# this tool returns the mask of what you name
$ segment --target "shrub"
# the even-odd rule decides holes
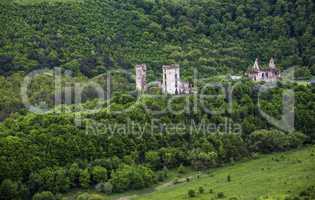
[[[315,186],[312,186],[303,191],[299,194],[300,197],[304,197],[304,199],[315,199]]]
[[[158,172],[157,175],[157,180],[160,181],[160,182],[165,180],[166,178],[167,180],[168,175],[168,171],[167,167],[164,167],[163,170]]]
[[[175,185],[181,183],[179,178],[177,178],[173,181],[173,185],[174,183]]]
[[[40,191],[50,191],[54,193],[63,192],[67,192],[70,188],[70,181],[69,177],[68,177],[65,169],[61,167],[49,167],[42,169],[37,173],[33,173],[30,177],[29,184],[30,182],[31,187],[30,187],[33,192]]]
[[[77,200],[88,200],[90,196],[88,193],[81,193],[83,194],[78,195],[76,199]]]
[[[195,190],[191,189],[188,191],[188,196],[191,198],[196,197],[196,193]]]
[[[79,178],[81,169],[80,169],[78,164],[77,163],[73,163],[68,170],[68,174],[71,185],[71,187],[78,187],[79,185]]]
[[[252,148],[256,151],[264,153],[269,153],[277,151],[282,151],[287,150],[301,146],[305,141],[306,140],[306,136],[304,134],[296,132],[294,133],[286,134],[280,131],[276,130],[261,130],[253,132],[250,136],[251,149]]]
[[[231,176],[229,174],[227,177],[227,181],[230,182],[231,182]]]
[[[209,168],[210,167],[216,166],[217,158],[218,157],[217,153],[213,152],[208,153],[194,150],[190,153],[189,158],[191,162],[192,167],[197,170],[204,170]]]
[[[76,199],[77,200],[105,200],[105,197],[100,196],[102,195],[92,194],[84,193],[79,195],[78,195]]]
[[[3,181],[0,186],[0,192],[1,198],[5,199],[3,200],[9,199],[7,200],[12,199],[13,199],[17,196],[18,192],[18,185],[14,182],[8,179],[7,179]]]
[[[100,183],[96,185],[95,189],[99,192],[101,192],[109,195],[112,194],[113,190],[113,185],[109,182],[105,182],[107,183]]]
[[[217,195],[217,198],[225,198],[225,196],[223,192],[219,192]]]
[[[43,192],[37,193],[33,196],[32,200],[55,200],[55,196],[49,191],[45,191]]]
[[[141,189],[150,186],[154,183],[156,182],[156,178],[152,170],[143,166],[136,166],[122,165],[121,167],[112,173],[112,177],[111,182],[113,185],[115,193],[116,192],[122,192],[128,190],[137,189]]]
[[[177,170],[178,173],[182,174],[186,173],[184,172],[186,171],[184,166],[182,165],[180,165]]]
[[[166,181],[167,175],[162,171],[161,171],[157,173],[157,180],[160,182],[164,181],[165,179]]]
[[[92,176],[92,179],[94,183],[106,182],[108,178],[107,172],[106,168],[100,166],[96,166],[94,167],[93,167],[91,172]]]
[[[203,187],[199,187],[199,193],[202,194],[204,193],[204,188]]]
[[[90,174],[88,170],[89,169],[84,169],[86,170],[82,170],[80,173],[79,182],[80,182],[80,186],[85,189],[89,188],[90,186]]]

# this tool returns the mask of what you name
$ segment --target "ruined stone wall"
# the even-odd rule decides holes
[[[144,64],[140,65],[136,65],[136,89],[139,91],[145,91],[146,89],[146,83],[147,85],[146,80],[147,66]]]
[[[179,88],[180,86],[180,69],[178,65],[171,65],[169,66],[163,66],[163,80],[162,89],[164,93],[171,94],[180,94]]]

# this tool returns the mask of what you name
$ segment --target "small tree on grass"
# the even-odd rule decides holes
[[[179,172],[177,173],[184,174],[185,172],[185,167],[182,165],[180,165],[177,170]]]
[[[161,182],[168,178],[168,171],[167,167],[164,167],[163,170],[157,173],[157,180]]]
[[[227,181],[230,182],[231,182],[231,176],[229,174],[227,177]]]
[[[196,197],[196,193],[195,190],[191,189],[188,191],[188,196],[191,198]]]
[[[199,187],[199,193],[202,194],[204,193],[204,188],[203,187]]]
[[[113,186],[110,182],[106,182],[104,185],[103,190],[103,192],[109,195],[110,194],[112,194],[113,190]]]
[[[56,199],[53,194],[49,191],[45,191],[43,192],[37,193],[33,196],[32,200],[54,200]]]
[[[220,199],[225,198],[225,196],[223,192],[220,192],[217,194],[217,198],[218,198]]]
[[[98,192],[102,192],[109,195],[112,194],[113,188],[112,184],[109,182],[105,182],[107,183],[100,183],[95,186],[95,188]]]

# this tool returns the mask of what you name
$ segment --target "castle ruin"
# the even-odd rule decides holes
[[[172,65],[164,65],[163,68],[163,76],[162,89],[163,93],[168,94],[187,94],[191,93],[191,89],[190,84],[182,81],[180,77],[180,68],[178,64],[174,64]]]
[[[162,68],[163,73],[162,76],[163,81],[156,81],[155,83],[161,90],[164,94],[176,95],[187,94],[191,94],[193,91],[192,86],[190,83],[182,81],[180,75],[180,66],[177,64],[170,65],[164,65]],[[267,69],[263,69],[259,64],[259,60],[257,58],[252,68],[250,68],[246,74],[248,78],[254,81],[259,81],[270,82],[279,80],[281,78],[281,74],[279,69],[277,69],[275,62],[273,58],[271,58]],[[146,80],[147,76],[147,68],[146,64],[136,65],[136,87],[138,91],[143,92],[147,91],[148,87]]]
[[[280,70],[276,68],[275,62],[273,58],[271,58],[267,69],[262,69],[259,64],[259,60],[257,58],[252,68],[247,72],[247,76],[252,80],[255,81],[259,81],[270,82],[279,80],[281,77]]]
[[[180,79],[180,67],[177,63],[172,65],[164,65],[162,68],[163,72],[162,77],[163,75],[163,80],[162,82],[158,81],[159,83],[160,88],[164,94],[178,95],[181,94],[189,94],[193,91],[192,90],[191,84],[184,82]],[[146,76],[147,68],[145,64],[141,64],[143,65],[136,65],[136,84],[137,90],[142,92],[147,90]]]
[[[136,65],[136,86],[137,90],[142,92],[146,91],[147,87],[146,78],[147,68],[146,64],[139,64],[141,65]]]

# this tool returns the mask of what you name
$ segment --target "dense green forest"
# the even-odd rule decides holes
[[[7,75],[17,71],[29,71],[40,68],[61,67],[82,73],[87,76],[94,76],[111,68],[133,69],[133,65],[137,63],[149,63],[152,76],[159,74],[161,65],[168,63],[180,63],[184,69],[184,73],[189,74],[193,67],[207,75],[230,71],[242,72],[259,56],[265,62],[273,55],[281,67],[286,68],[294,66],[304,67],[308,73],[315,73],[314,45],[315,23],[314,2],[310,0],[291,0],[287,1],[279,0],[241,0],[237,1],[225,0],[207,0],[197,1],[185,0],[179,1],[159,0],[99,0],[69,1],[36,1],[30,0],[10,1],[2,0],[0,4],[1,29],[0,34],[0,74]]]
[[[281,116],[281,92],[289,87],[295,90],[297,95],[296,104],[296,132],[290,133],[285,133],[275,129],[260,116],[257,106],[257,91],[254,83],[246,82],[235,88],[233,107],[238,108],[232,113],[226,111],[217,115],[212,115],[204,111],[198,100],[198,110],[194,112],[165,113],[156,115],[154,111],[166,109],[168,97],[156,99],[146,95],[137,100],[136,96],[117,93],[113,98],[110,108],[106,107],[96,114],[84,114],[82,125],[78,126],[74,124],[76,112],[43,115],[29,114],[24,115],[18,114],[6,119],[0,126],[0,178],[3,182],[0,186],[0,190],[3,199],[21,198],[29,198],[36,193],[39,197],[43,191],[49,191],[55,194],[66,192],[73,188],[89,189],[93,187],[105,193],[120,192],[137,189],[145,188],[165,179],[168,170],[184,166],[189,166],[196,170],[202,170],[223,165],[243,159],[252,158],[255,153],[268,153],[288,150],[307,144],[313,143],[315,139],[314,131],[315,107],[314,87],[294,85],[289,86],[281,85],[275,89],[268,92],[265,99],[261,100],[262,108],[274,116]],[[221,129],[213,132],[185,127],[178,129],[165,129],[166,125],[181,124],[190,124],[192,120],[197,124],[224,124],[227,118],[234,123],[240,123],[242,127],[242,133],[226,132]],[[225,99],[216,98],[207,101],[207,107],[212,109],[223,108],[227,110],[228,104]],[[185,107],[187,101],[194,101],[194,96],[178,97],[174,103],[174,107],[179,110]],[[135,126],[134,131],[125,131],[120,127],[132,122],[140,126]],[[149,128],[153,120],[158,120],[154,129]],[[119,114],[114,111],[129,110]],[[114,124],[119,125],[115,128],[109,126]],[[208,91],[215,94],[216,89]]]
[[[201,170],[223,166],[240,160],[254,158],[257,153],[268,153],[284,151],[315,143],[315,87],[309,84],[278,83],[277,87],[266,92],[260,100],[261,109],[280,119],[282,110],[282,92],[288,89],[295,90],[295,131],[290,133],[282,132],[271,125],[260,115],[258,106],[258,92],[261,85],[244,79],[234,88],[232,106],[226,97],[208,99],[203,106],[195,95],[181,96],[172,101],[175,112],[156,113],[167,108],[170,95],[152,99],[149,95],[137,96],[136,92],[127,92],[134,89],[134,80],[125,79],[118,75],[111,79],[115,86],[109,105],[105,103],[100,112],[93,114],[81,112],[83,108],[94,108],[95,91],[88,89],[82,94],[82,105],[58,105],[61,112],[42,115],[30,113],[22,102],[20,92],[25,75],[34,70],[47,69],[46,73],[36,77],[30,85],[29,99],[32,104],[47,103],[48,108],[53,109],[55,91],[51,69],[57,67],[74,72],[71,77],[63,76],[62,83],[72,85],[79,82],[84,83],[110,70],[133,70],[136,63],[147,63],[149,67],[149,81],[160,79],[162,64],[180,63],[183,79],[191,80],[193,69],[197,69],[201,78],[195,87],[201,87],[215,75],[243,74],[257,56],[265,64],[271,56],[275,57],[278,66],[283,70],[296,66],[297,78],[308,80],[315,72],[315,3],[311,0],[195,0],[35,0],[0,1],[0,200],[23,199],[59,199],[60,195],[73,189],[94,189],[108,194],[146,188],[166,179],[169,170],[186,167]],[[198,129],[194,131],[185,126],[179,129],[167,129],[168,125],[181,124],[240,124],[241,134],[233,131],[222,135],[225,130],[203,131]],[[133,123],[137,125],[131,134],[111,125],[124,126]],[[204,111],[202,107],[224,110],[219,114],[212,114]],[[208,88],[207,94],[219,95],[219,89]],[[78,114],[83,118],[79,126],[75,122]],[[143,129],[155,120],[154,129]],[[106,89],[105,81],[101,78],[96,80]],[[226,89],[229,84],[226,80],[219,80]],[[193,110],[190,106],[193,101],[197,107]],[[191,110],[179,111],[188,105]],[[228,106],[233,107],[233,112],[229,111]],[[119,114],[114,111],[126,111]]]
[[[19,96],[21,83],[25,74],[37,69],[60,67],[74,72],[74,75],[86,80],[84,76],[93,77],[112,69],[126,69],[132,71],[136,63],[147,63],[149,66],[148,77],[150,81],[160,78],[162,64],[179,63],[182,68],[181,72],[184,79],[190,79],[194,68],[199,70],[199,76],[205,77],[230,73],[243,74],[258,56],[265,64],[271,56],[275,57],[278,67],[284,69],[295,66],[297,70],[297,78],[304,78],[308,79],[315,74],[315,38],[314,2],[310,0],[288,1],[265,0],[237,1],[220,0],[187,1],[119,0],[87,0],[81,1],[71,0],[65,1],[49,0],[21,0],[11,1],[1,0],[0,5],[0,93],[0,120],[4,119],[9,115],[24,108],[22,101]],[[38,103],[40,98],[52,105],[53,88],[48,79],[44,77],[34,83],[37,92],[31,94],[31,101]]]

